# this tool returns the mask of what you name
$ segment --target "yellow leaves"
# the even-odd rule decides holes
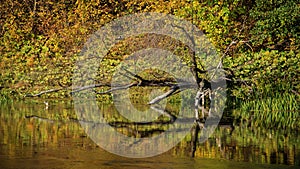
[[[34,56],[32,56],[28,58],[26,62],[26,64],[28,67],[32,67],[34,64]]]
[[[270,54],[270,52],[269,51],[265,51],[264,54],[265,56],[269,56]]]

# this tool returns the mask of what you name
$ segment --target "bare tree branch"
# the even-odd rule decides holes
[[[180,89],[176,84],[176,86],[172,86],[171,89],[172,90],[167,91],[167,92],[159,96],[158,96],[149,102],[148,104],[151,104],[149,105],[157,103],[166,98],[170,96],[179,89]]]
[[[89,89],[99,87],[110,86],[107,84],[93,84],[91,85],[80,87],[77,89],[70,92],[70,94],[74,94],[74,93]]]
[[[227,47],[225,51],[220,59],[220,60],[216,68],[215,69],[215,70],[212,75],[210,79],[213,79],[218,69],[221,67],[223,59],[227,54],[232,45],[236,44],[237,42],[236,41],[232,41]]]
[[[41,93],[33,94],[27,94],[26,97],[35,97],[40,96],[44,94],[55,92],[59,91],[64,89],[65,88],[62,88],[58,89],[52,89],[40,92]]]
[[[128,70],[124,68],[120,68],[125,71],[132,76],[142,81],[145,81],[145,79],[144,79],[140,76],[131,72]]]
[[[199,84],[200,83],[202,79],[199,77],[198,72],[200,69],[199,70],[198,65],[196,59],[196,54],[194,49],[193,49],[192,58],[191,57],[192,65],[192,69],[191,67],[192,73],[193,73],[197,83],[198,86]],[[195,43],[195,39],[188,33],[187,32],[183,27],[176,25],[172,24],[172,26],[178,28],[182,30],[191,42],[193,46],[193,48],[195,48],[196,44]],[[200,65],[202,68],[203,70],[203,67],[200,63]],[[202,72],[204,71],[199,71]]]
[[[127,89],[133,86],[135,86],[139,84],[138,82],[133,82],[133,83],[126,85],[118,87],[112,88],[106,91],[102,92],[95,92],[98,94],[105,94],[110,93],[114,91]]]

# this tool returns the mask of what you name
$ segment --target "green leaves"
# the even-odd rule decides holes
[[[298,64],[300,60],[299,55],[296,55],[293,51],[285,52],[281,52],[273,50],[272,51],[266,50],[262,50],[258,53],[254,53],[240,54],[238,57],[229,59],[230,58],[225,59],[225,64],[233,69],[237,81],[241,81],[240,86],[238,86],[239,82],[237,82],[233,88],[235,96],[241,97],[244,99],[249,99],[249,97],[245,98],[244,96],[249,92],[249,86],[251,86],[252,99],[256,99],[256,96],[262,95],[267,97],[268,96],[272,97],[274,93],[282,91],[288,91],[292,89],[299,89],[299,85],[298,83],[300,80],[298,75],[297,77],[297,71],[299,74],[299,68]],[[269,92],[270,89],[274,90]]]
[[[300,30],[298,25],[300,21],[300,8],[298,0],[282,1],[271,1],[255,0],[256,4],[254,8],[250,11],[250,15],[256,22],[251,32],[254,44],[261,45],[270,49],[275,49],[280,50],[284,49],[295,48],[295,47],[299,49],[299,44],[291,44],[292,39],[298,39],[295,41],[299,42],[299,32]]]
[[[299,53],[300,37],[300,6],[298,0],[288,0],[268,1],[260,0],[250,1],[246,0],[204,1],[175,0],[169,1],[154,1],[126,0],[121,2],[117,1],[72,1],[43,2],[37,1],[35,10],[30,3],[22,3],[18,1],[4,1],[0,6],[3,15],[0,19],[3,26],[0,32],[0,70],[1,84],[12,87],[21,82],[29,83],[33,90],[37,90],[41,87],[58,86],[57,81],[61,80],[64,85],[70,83],[75,59],[89,35],[111,20],[124,15],[139,12],[160,12],[173,14],[190,21],[202,30],[222,55],[232,41],[238,42],[230,47],[223,61],[224,68],[231,70],[234,74],[232,78],[233,82],[229,85],[233,96],[240,97],[244,99],[251,96],[254,92],[265,93],[266,87],[278,90],[292,90],[300,91],[299,82],[299,63],[300,57]],[[109,80],[109,75],[115,71],[117,65],[132,52],[147,46],[146,41],[140,42],[141,47],[131,47],[125,44],[130,42],[125,40],[123,45],[114,47],[109,57],[100,64],[106,68],[97,77],[101,80]],[[189,51],[183,48],[170,48],[177,54],[183,57],[183,62],[190,66]],[[197,62],[201,63],[201,57]]]

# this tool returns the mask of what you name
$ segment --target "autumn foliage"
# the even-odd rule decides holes
[[[1,14],[0,23],[0,87],[6,92],[23,96],[27,93],[32,93],[61,86],[70,86],[72,82],[72,74],[75,62],[79,53],[89,36],[105,24],[116,18],[129,14],[144,12],[157,12],[171,14],[187,20],[191,22],[204,32],[220,53],[224,53],[229,45],[233,42],[223,61],[223,66],[226,71],[231,95],[244,99],[256,95],[267,95],[274,92],[280,92],[299,93],[300,89],[299,83],[300,39],[300,4],[298,0],[280,1],[246,0],[220,0],[205,1],[175,0],[166,1],[158,0],[122,0],[116,1],[108,0],[104,1],[96,0],[87,1],[81,0],[44,1],[30,0],[18,0],[12,1],[4,0],[0,5]],[[69,97],[69,92],[56,93],[53,97]],[[111,61],[106,64],[116,64]]]

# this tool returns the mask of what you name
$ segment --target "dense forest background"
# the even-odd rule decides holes
[[[79,53],[89,36],[102,26],[116,18],[129,14],[145,12],[157,12],[171,14],[189,21],[202,30],[219,52],[227,54],[223,61],[223,67],[227,72],[229,95],[236,100],[253,104],[251,100],[264,99],[266,104],[272,105],[276,102],[280,102],[284,109],[298,109],[295,103],[299,98],[300,87],[299,83],[300,39],[300,0],[274,0],[270,1],[262,0],[212,0],[208,1],[172,0],[168,1],[156,0],[127,0],[111,1],[93,0],[89,1],[79,0],[44,1],[38,0],[17,0],[13,1],[5,0],[0,3],[1,16],[0,21],[0,95],[2,99],[12,97],[22,98],[31,93],[38,93],[42,91],[64,87],[66,89],[44,95],[41,97],[61,98],[70,97],[70,92],[66,87],[71,86],[74,65]]]

